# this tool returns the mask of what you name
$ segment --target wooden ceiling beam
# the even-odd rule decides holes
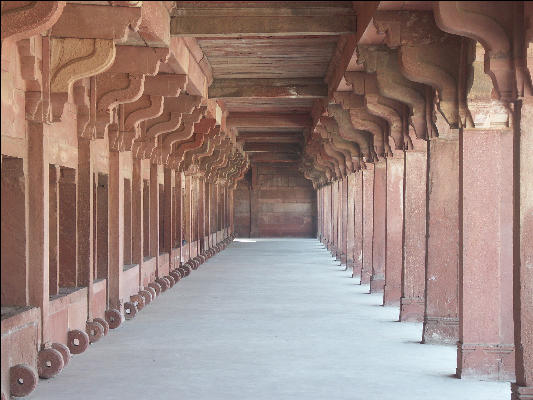
[[[253,163],[294,163],[300,161],[300,155],[292,153],[256,153],[249,155],[250,161]]]
[[[241,113],[237,112],[233,113],[230,112],[226,120],[226,125],[230,128],[307,128],[312,126],[312,120],[309,114],[285,114],[281,113],[277,114],[257,113]]]
[[[243,150],[250,153],[301,153],[301,148],[299,145],[291,144],[269,143],[254,143],[244,142]]]
[[[324,83],[323,79],[311,78],[298,78],[294,79],[215,79],[209,89],[209,98],[217,99],[232,98],[324,98],[328,96],[328,86]]]
[[[302,133],[289,133],[267,132],[239,132],[237,137],[237,141],[242,142],[269,143],[302,143],[304,138]]]
[[[204,37],[229,37],[306,35],[340,35],[356,32],[356,19],[355,12],[348,1],[346,7],[331,7],[327,6],[313,7],[300,7],[295,4],[289,4],[285,7],[275,8],[262,6],[218,8],[214,6],[205,8],[193,7],[178,7],[171,18],[170,31],[173,36]]]

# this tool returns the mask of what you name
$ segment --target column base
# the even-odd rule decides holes
[[[381,293],[384,291],[385,281],[383,277],[377,277],[371,276],[370,279],[370,293]]]
[[[383,305],[386,306],[399,306],[400,304],[401,292],[401,287],[388,284],[385,284],[384,288]]]
[[[424,300],[418,298],[414,299],[402,297],[400,301],[400,315],[399,320],[403,322],[424,322],[424,308],[425,307]]]
[[[423,334],[422,343],[445,344],[456,344],[458,340],[459,324],[458,318],[440,317],[429,317],[425,316],[424,321]]]
[[[515,383],[511,383],[512,400],[533,400],[533,386],[520,386]]]
[[[509,381],[515,380],[515,375],[514,371],[515,365],[515,358],[514,345],[486,344],[464,344],[458,341],[457,346],[457,360],[458,360],[456,372],[457,377],[462,379],[467,378],[472,378],[486,380]]]

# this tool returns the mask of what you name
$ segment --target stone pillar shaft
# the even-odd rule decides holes
[[[427,227],[428,231],[427,240],[426,288],[423,343],[441,343],[456,344],[458,337],[458,275],[459,253],[459,152],[458,138],[453,138],[435,138],[430,140],[428,156],[429,160],[428,167]]]
[[[426,208],[427,152],[410,150],[405,152],[404,191],[404,234],[402,280],[402,294],[400,308],[400,321],[411,321],[422,322],[424,317],[425,264],[426,252]]]
[[[370,279],[370,293],[383,292],[385,281],[386,235],[386,215],[387,193],[386,164],[383,160],[374,164],[374,169],[373,222],[372,257],[372,275]]]
[[[372,273],[372,254],[373,232],[374,223],[373,222],[373,209],[374,205],[373,201],[374,197],[374,164],[367,164],[367,168],[362,171],[362,259],[361,280],[361,284],[369,284]]]
[[[514,350],[513,341],[512,294],[513,230],[511,222],[513,218],[513,174],[512,169],[513,135],[511,130],[491,130],[471,129],[462,131],[460,153],[462,171],[460,189],[462,204],[462,212],[460,213],[462,254],[459,266],[459,332],[457,377],[473,377],[485,379],[510,380],[514,379]]]
[[[403,245],[403,190],[404,160],[403,151],[396,150],[394,157],[390,157],[386,159],[386,174],[387,184],[386,207],[386,246],[385,273],[385,281],[383,303],[385,305],[399,305],[401,296],[402,249]]]

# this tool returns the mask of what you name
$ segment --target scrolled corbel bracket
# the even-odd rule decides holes
[[[115,56],[115,46],[112,40],[100,39],[50,38],[50,89],[52,116],[52,121],[56,122],[61,120],[65,104],[68,101],[69,93],[74,82],[81,79],[99,74],[110,68],[113,63]]]
[[[107,72],[96,76],[97,97],[96,106],[97,117],[96,120],[96,134],[98,138],[103,138],[108,129],[108,125],[112,122],[112,115],[111,110],[120,104],[130,103],[139,99],[143,93],[144,83],[144,74],[111,73]]]
[[[452,129],[460,126],[459,105],[459,95],[464,99],[466,95],[465,91],[458,93],[461,52],[461,38],[442,31],[436,26],[432,11],[380,11],[374,18],[374,23],[378,31],[385,34],[388,39],[386,42],[391,49],[399,48],[399,61],[401,71],[408,80],[425,84],[437,89],[439,97],[438,109]]]
[[[436,23],[440,29],[446,32],[470,38],[479,42],[484,46],[487,68],[487,72],[491,77],[497,98],[502,101],[507,102],[513,101],[517,95],[517,85],[513,62],[513,47],[512,43],[513,31],[513,8],[519,6],[500,3],[490,3],[484,4],[471,1],[466,2],[452,1],[454,2],[436,1],[433,9]]]
[[[5,39],[16,41],[34,36],[44,32],[51,28],[58,20],[61,15],[66,4],[66,1],[39,1],[27,2],[21,5],[22,2],[1,1],[1,40],[3,44]]]

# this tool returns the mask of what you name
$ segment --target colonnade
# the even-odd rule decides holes
[[[73,354],[80,354],[141,310],[229,244],[233,238],[233,189],[248,167],[248,158],[225,127],[224,114],[215,102],[207,99],[208,72],[204,71],[183,39],[170,38],[167,5],[161,2],[115,2],[111,5],[56,2],[36,2],[27,5],[2,1],[2,244],[1,255],[2,349],[2,398],[31,394],[39,379],[54,377],[65,368]],[[76,21],[99,21],[93,25],[76,24]],[[166,14],[167,26],[159,24]]]
[[[522,28],[531,23],[532,11],[528,4],[517,2],[510,7],[501,3],[460,3],[436,2],[432,11],[378,11],[373,18],[375,28],[384,38],[384,44],[357,45],[359,69],[345,72],[344,79],[351,90],[333,93],[333,100],[317,111],[315,128],[308,137],[305,157],[301,169],[317,186],[318,218],[318,237],[338,260],[353,270],[353,277],[370,286],[370,293],[383,293],[383,305],[398,306],[400,321],[423,321],[422,342],[457,345],[457,377],[512,381],[513,399],[528,399],[533,397],[533,364],[532,339],[533,291],[531,223],[533,214],[531,157],[533,132],[529,122],[531,113],[531,36]]]

